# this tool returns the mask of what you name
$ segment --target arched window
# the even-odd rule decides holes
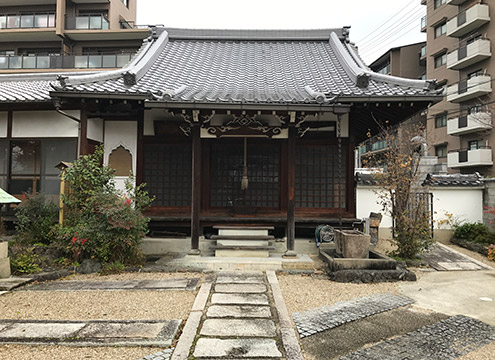
[[[115,176],[128,176],[132,170],[132,156],[130,152],[122,146],[119,146],[110,153],[109,158],[109,167],[110,167],[116,170]]]

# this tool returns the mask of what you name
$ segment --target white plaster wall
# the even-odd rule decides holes
[[[88,139],[89,139],[100,142],[101,144],[104,140],[104,123],[103,119],[88,119],[87,135]]]
[[[49,137],[78,137],[79,131],[79,123],[55,111],[13,111],[12,137],[34,137],[38,138]],[[76,110],[66,112],[78,118],[80,115],[80,111]]]
[[[7,137],[8,118],[8,112],[0,112],[0,138]]]
[[[431,190],[433,194],[433,204],[435,228],[446,229],[451,228],[447,224],[439,225],[438,222],[447,218],[446,213],[452,214],[454,219],[462,223],[467,222],[473,223],[478,222],[483,223],[483,188],[436,188]]]
[[[104,127],[104,164],[108,166],[109,155],[113,150],[120,146],[122,146],[129,151],[132,156],[132,170],[133,174],[136,174],[137,164],[137,121],[106,121]],[[125,180],[129,177],[123,176],[117,176],[115,179],[117,189],[125,190]]]
[[[356,188],[356,217],[360,219],[362,218],[369,217],[370,212],[381,213],[383,217],[380,224],[380,228],[388,228],[392,227],[392,218],[384,212],[380,204],[379,195],[377,192],[378,188],[369,186],[360,186]]]
[[[144,136],[153,136],[155,135],[154,128],[154,121],[157,120],[161,120],[165,119],[165,114],[163,110],[164,109],[148,109],[150,110],[145,110],[144,115],[144,127],[143,132]]]

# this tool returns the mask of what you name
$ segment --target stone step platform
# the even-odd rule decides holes
[[[60,345],[83,346],[156,346],[165,347],[171,345],[177,333],[181,320],[146,320],[124,321],[73,321],[0,320],[0,343],[11,343],[33,344],[48,343]]]
[[[230,248],[234,247],[239,248],[253,248],[268,247],[269,245],[269,241],[265,240],[256,240],[252,239],[254,240],[217,240],[216,245],[217,248],[221,248],[225,247]]]
[[[275,238],[274,236],[270,235],[211,235],[210,238],[212,240],[249,240],[247,241],[256,240],[274,240]]]
[[[213,228],[218,230],[218,236],[269,236],[269,231],[275,229],[272,227],[260,227],[232,226],[219,226]]]
[[[398,337],[386,340],[368,348],[362,349],[340,358],[344,360],[389,360],[424,359],[456,359],[485,345],[495,341],[495,327],[490,326],[478,320],[461,315],[457,315]]]

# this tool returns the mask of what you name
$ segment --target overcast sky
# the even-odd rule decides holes
[[[338,28],[344,26],[351,26],[350,39],[357,44],[366,63],[370,63],[392,47],[418,42],[425,40],[425,34],[420,32],[420,19],[426,12],[425,6],[420,5],[420,0],[314,0],[303,1],[283,0],[253,0],[247,1],[225,0],[186,0],[178,1],[156,0],[137,0],[137,24],[162,24],[168,27],[193,28],[254,29],[301,29]]]

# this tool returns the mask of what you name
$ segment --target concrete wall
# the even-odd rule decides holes
[[[484,179],[485,185],[483,200],[483,207],[495,208],[495,179]],[[489,214],[484,211],[483,218],[483,222],[491,231],[495,231],[495,220],[495,216]],[[490,221],[494,221],[492,224]]]

